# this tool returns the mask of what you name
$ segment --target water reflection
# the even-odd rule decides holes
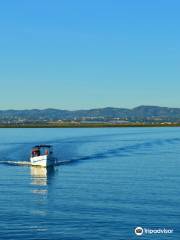
[[[35,186],[34,190],[33,188],[33,193],[38,194],[43,194],[41,195],[47,194],[48,190],[47,186],[51,181],[55,171],[54,167],[50,168],[46,168],[34,166],[31,166],[30,168],[31,180],[31,184]]]
[[[31,229],[36,232],[48,231],[47,227],[43,225],[44,217],[45,219],[48,215],[49,197],[49,196],[48,192],[51,187],[50,186],[52,182],[55,171],[55,168],[46,168],[34,166],[30,166],[31,184],[31,191],[33,199],[31,202],[30,212],[32,216],[34,216],[40,220],[35,222],[31,225]]]

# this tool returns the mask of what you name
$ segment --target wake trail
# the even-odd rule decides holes
[[[0,164],[14,166],[31,166],[31,163],[27,161],[15,161],[8,160],[4,161],[0,161]]]
[[[0,164],[12,166],[34,166],[30,163],[32,162],[26,161],[17,161],[7,160],[5,161],[0,161]],[[54,165],[54,166],[58,166],[62,164],[62,165],[67,164],[71,162],[71,160],[64,160],[60,161],[57,161]]]
[[[75,164],[79,162],[84,160],[99,159],[106,158],[110,158],[114,156],[119,157],[123,157],[136,154],[138,153],[139,155],[139,150],[141,150],[143,154],[151,154],[152,149],[156,146],[171,145],[180,142],[180,138],[172,138],[168,139],[154,139],[151,141],[141,142],[134,144],[124,146],[120,146],[115,148],[110,148],[103,151],[97,152],[92,153],[88,155],[84,155],[76,156],[76,153],[71,153],[71,157],[65,156],[66,154],[58,159],[58,156],[56,161],[55,166],[71,164]],[[5,160],[0,160],[0,164],[2,164],[12,166],[32,166],[31,162],[29,161],[22,161],[12,160],[10,156],[9,155],[9,159]],[[71,148],[72,141],[69,147],[68,143],[66,146],[67,150],[68,151],[70,147]],[[60,152],[58,154],[60,157]]]

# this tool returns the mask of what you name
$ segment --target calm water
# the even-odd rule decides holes
[[[108,240],[157,239],[170,239],[175,240],[180,239],[180,128],[122,128],[108,129],[0,129],[0,239],[18,239],[79,240]],[[28,161],[30,149],[35,144],[40,143],[53,144],[56,156],[61,164],[48,172],[44,169],[35,168],[12,164],[16,162]],[[145,235],[137,238],[133,229],[138,226],[145,228],[162,228],[174,229],[174,234],[158,235]]]

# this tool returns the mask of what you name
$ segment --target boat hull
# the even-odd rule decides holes
[[[41,156],[31,157],[30,160],[32,166],[40,166],[45,167],[54,166],[55,164],[55,160],[52,156],[42,155]]]

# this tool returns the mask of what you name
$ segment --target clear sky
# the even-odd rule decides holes
[[[0,109],[49,108],[74,109],[80,109],[111,106],[116,107],[126,107],[130,108],[140,105],[156,105],[174,107],[180,107],[180,0],[28,0],[6,0],[0,2]]]

